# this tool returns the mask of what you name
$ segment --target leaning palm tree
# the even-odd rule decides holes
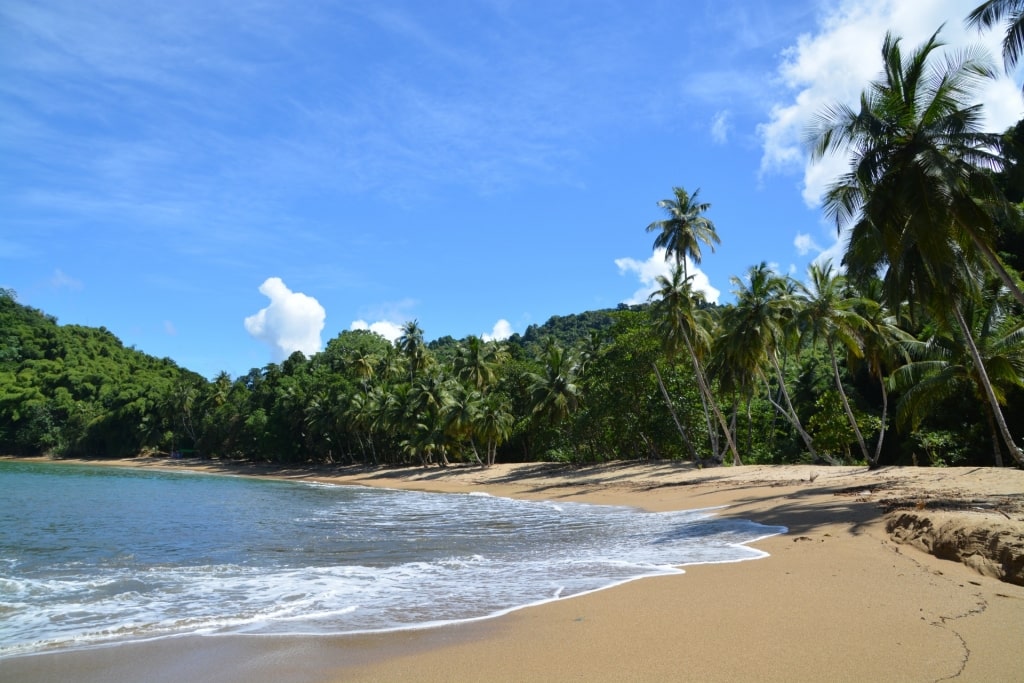
[[[881,282],[876,278],[866,283],[860,290],[860,297],[856,307],[858,313],[866,325],[862,336],[863,354],[858,360],[864,364],[869,375],[877,382],[881,394],[882,406],[878,438],[875,443],[874,454],[868,461],[870,466],[877,467],[880,463],[883,443],[886,431],[889,405],[889,395],[886,380],[891,369],[908,360],[902,350],[901,343],[913,340],[911,336],[900,326],[897,318],[882,301]]]
[[[998,287],[989,287],[981,301],[967,303],[964,313],[982,362],[978,365],[968,343],[958,337],[961,332],[957,326],[950,326],[922,341],[912,340],[903,343],[914,359],[894,372],[891,382],[894,387],[905,392],[899,403],[897,417],[916,429],[927,414],[945,399],[966,393],[978,398],[987,418],[996,467],[1003,464],[1000,443],[1001,436],[1012,454],[1016,446],[1006,436],[1008,432],[999,405],[1005,404],[1008,390],[1024,388],[1024,322],[1012,316],[1000,300]],[[995,409],[986,399],[981,377],[982,372],[987,375],[998,401]]]
[[[994,207],[1006,204],[990,170],[998,167],[997,136],[980,132],[982,105],[970,103],[983,82],[995,74],[988,60],[975,49],[954,53],[936,66],[932,57],[941,46],[937,33],[905,59],[898,38],[888,33],[881,48],[885,72],[861,95],[860,112],[841,104],[828,108],[817,117],[807,136],[815,160],[831,153],[847,153],[851,168],[826,191],[825,207],[840,228],[852,225],[845,262],[860,279],[884,270],[885,294],[891,306],[907,300],[930,309],[940,321],[948,310],[972,357],[992,412],[999,412],[998,398],[992,388],[962,309],[964,300],[976,292],[979,266],[989,267],[1022,305],[1024,296],[992,247],[997,228]],[[1009,448],[1017,462],[1024,462],[1024,453],[1009,439]]]
[[[710,411],[723,429],[735,465],[742,464],[730,430],[709,387],[700,357],[709,346],[706,329],[697,322],[702,317],[697,307],[698,299],[691,286],[692,276],[687,277],[681,264],[677,263],[668,278],[659,275],[656,281],[659,287],[651,296],[656,329],[668,356],[675,357],[685,348],[692,363],[694,374],[706,412]],[[709,438],[713,438],[711,421],[708,417]]]
[[[796,321],[801,334],[812,346],[820,340],[824,341],[830,359],[835,385],[842,406],[865,460],[871,465],[875,464],[849,402],[842,380],[838,363],[837,346],[842,346],[851,357],[858,358],[863,356],[863,336],[868,324],[858,313],[857,307],[864,304],[859,297],[852,296],[846,286],[845,276],[837,272],[830,261],[810,265],[808,283],[798,285],[798,297],[802,302],[797,314]]]
[[[966,20],[967,25],[975,27],[981,30],[991,28],[1006,21],[1006,30],[1003,42],[1003,56],[1006,73],[1013,71],[1024,52],[1024,0],[988,0],[982,3],[969,14]]]
[[[936,34],[905,58],[898,37],[887,33],[882,48],[884,73],[861,94],[859,111],[839,102],[818,113],[806,133],[813,162],[833,153],[849,156],[849,169],[826,190],[824,208],[840,230],[851,227],[844,263],[859,280],[869,279],[881,268],[911,257],[921,263],[920,273],[934,280],[938,275],[936,266],[962,257],[989,266],[1023,305],[1024,295],[994,249],[998,215],[1006,210],[1006,200],[990,171],[1001,166],[996,135],[980,132],[983,117],[982,104],[973,103],[981,85],[995,73],[986,55],[975,48],[949,54],[939,63],[935,52],[943,46]],[[908,270],[890,268],[885,277],[887,296],[891,302],[902,301],[912,287],[923,283],[902,281],[895,276]]]
[[[666,199],[658,202],[658,206],[666,211],[668,218],[650,223],[646,228],[647,232],[658,232],[653,247],[666,249],[666,259],[673,258],[677,264],[682,264],[684,279],[688,276],[686,261],[687,257],[698,265],[702,259],[701,244],[707,244],[713,252],[715,246],[721,241],[712,222],[704,214],[710,207],[709,203],[698,202],[699,188],[691,195],[683,188],[673,187],[674,199]]]
[[[768,389],[768,369],[772,371],[778,385],[779,399],[774,398],[769,390],[767,398],[780,415],[786,418],[802,439],[812,460],[819,458],[810,435],[804,427],[794,407],[788,391],[780,357],[786,352],[795,312],[795,302],[789,292],[789,279],[775,274],[764,261],[757,266],[751,267],[745,280],[733,277],[735,304],[723,313],[723,338],[719,343],[732,348],[731,356],[737,364],[751,374],[760,378]],[[823,455],[831,464],[838,464],[829,455]]]

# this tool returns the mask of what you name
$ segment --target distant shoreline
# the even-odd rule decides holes
[[[10,658],[1,663],[6,676],[29,683],[64,678],[73,670],[75,680],[235,681],[506,680],[820,680],[936,680],[955,675],[961,680],[1014,680],[1020,676],[1019,645],[1024,639],[1024,588],[986,576],[961,563],[946,561],[894,541],[885,526],[901,514],[912,514],[938,528],[952,519],[1005,533],[1024,527],[1024,470],[891,468],[870,472],[863,467],[747,466],[699,470],[685,464],[616,462],[583,468],[538,463],[440,469],[278,468],[215,461],[140,457],[127,460],[64,460],[56,462],[181,470],[445,492],[482,492],[509,497],[629,505],[654,511],[725,506],[718,515],[789,527],[790,533],[751,543],[771,556],[755,562],[687,567],[684,575],[645,579],[589,595],[554,602],[477,623],[428,630],[345,638],[192,637],[73,653]]]

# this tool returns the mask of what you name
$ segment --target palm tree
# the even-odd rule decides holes
[[[497,394],[490,394],[481,400],[473,422],[473,429],[486,444],[486,467],[495,465],[497,448],[511,435],[514,424],[514,417],[511,412],[509,403],[507,399]]]
[[[397,347],[408,363],[410,381],[414,380],[426,362],[427,350],[424,340],[423,331],[419,326],[417,319],[404,323],[401,334],[396,341]]]
[[[835,385],[843,408],[865,460],[870,464],[875,464],[869,452],[864,438],[853,412],[841,378],[836,350],[837,345],[841,345],[851,357],[858,358],[863,356],[863,333],[868,323],[857,313],[857,307],[863,303],[859,297],[850,296],[846,286],[846,277],[836,272],[829,260],[822,264],[811,264],[809,271],[809,282],[798,286],[798,298],[803,302],[797,314],[797,323],[802,335],[808,338],[812,346],[820,339],[824,341],[829,354]]]
[[[458,346],[454,361],[454,368],[456,376],[461,380],[478,390],[485,393],[496,381],[496,373],[499,363],[505,356],[503,349],[497,342],[485,342],[477,336],[470,336]]]
[[[474,458],[479,465],[485,466],[484,462],[480,457],[476,444],[474,427],[478,419],[478,415],[483,398],[480,392],[469,389],[461,385],[455,385],[443,415],[444,430],[457,442],[468,441]]]
[[[714,224],[703,214],[710,208],[710,204],[698,202],[699,188],[691,195],[683,188],[673,187],[674,199],[666,199],[658,202],[658,206],[666,211],[668,218],[650,223],[646,228],[647,232],[660,231],[654,242],[654,247],[666,249],[666,259],[672,258],[683,267],[683,278],[688,277],[686,262],[687,256],[696,264],[700,264],[702,256],[701,251],[701,244],[707,244],[714,252],[714,246],[720,243]]]
[[[912,340],[911,336],[900,327],[896,317],[882,302],[881,281],[876,278],[868,282],[861,290],[861,295],[856,306],[859,314],[865,325],[861,360],[865,365],[868,373],[878,384],[882,400],[882,408],[879,433],[875,446],[873,457],[868,460],[870,466],[877,467],[880,463],[883,442],[887,427],[887,422],[889,398],[886,379],[890,368],[896,365],[900,359],[907,361],[906,354],[901,352],[901,343]]]
[[[580,390],[577,383],[578,365],[573,354],[554,342],[549,340],[544,351],[542,372],[531,375],[530,392],[534,415],[546,418],[553,424],[563,421],[578,408],[580,397]]]
[[[915,430],[927,414],[944,399],[961,394],[966,390],[978,398],[985,411],[990,432],[996,466],[1002,466],[1000,435],[1016,460],[1018,451],[1009,435],[999,404],[1005,404],[1007,389],[1024,387],[1024,322],[1013,317],[999,299],[999,287],[988,289],[981,303],[970,302],[965,306],[964,317],[968,322],[982,363],[977,365],[969,343],[957,338],[959,329],[951,326],[949,334],[935,334],[923,341],[909,341],[904,344],[915,360],[898,369],[891,378],[894,388],[906,391],[898,404],[898,419],[911,423]],[[987,375],[998,402],[995,408],[986,399],[981,374]]]
[[[859,113],[844,105],[834,105],[819,115],[808,134],[813,160],[834,152],[847,152],[851,158],[851,167],[827,191],[824,204],[839,226],[852,225],[845,263],[862,278],[883,268],[887,301],[894,306],[905,300],[928,307],[940,321],[949,310],[972,357],[985,397],[994,413],[1001,412],[961,305],[977,286],[977,268],[983,264],[991,268],[1016,299],[1024,305],[1024,296],[992,248],[997,225],[992,207],[1006,204],[990,170],[999,166],[997,136],[979,132],[982,105],[969,103],[983,81],[995,74],[983,55],[970,50],[950,56],[937,67],[928,60],[940,46],[937,33],[904,60],[899,38],[888,34],[883,43],[884,75],[862,94]],[[1024,462],[1024,456],[1006,432],[1004,436],[1015,459]]]
[[[970,104],[983,82],[995,74],[985,54],[973,49],[949,55],[943,63],[933,64],[935,51],[942,47],[936,32],[927,42],[904,59],[899,38],[887,33],[882,48],[884,73],[861,94],[859,112],[844,104],[834,104],[818,114],[806,132],[813,162],[833,153],[850,156],[850,168],[827,189],[823,205],[840,229],[851,226],[845,264],[858,279],[867,279],[885,265],[911,264],[915,267],[888,268],[885,278],[889,302],[901,302],[912,289],[944,289],[941,266],[962,257],[987,264],[1023,305],[1024,296],[992,247],[997,232],[996,209],[1004,210],[1006,201],[990,170],[999,168],[998,136],[981,132],[982,104]]]
[[[789,279],[777,275],[763,262],[749,269],[746,281],[733,276],[732,281],[735,287],[736,303],[723,314],[723,338],[720,343],[731,348],[731,355],[735,363],[753,376],[759,377],[768,387],[768,381],[765,369],[770,368],[774,374],[783,406],[769,392],[768,400],[791,424],[803,441],[812,459],[817,459],[818,455],[810,435],[803,426],[793,406],[779,356],[785,352],[792,321],[795,317],[795,302],[789,292]],[[830,456],[824,455],[825,460],[837,464]]]
[[[1017,64],[1024,50],[1024,0],[988,0],[981,4],[970,13],[966,20],[967,25],[975,27],[980,30],[992,28],[1006,20],[1007,24],[1005,36],[1003,42],[1003,56],[1006,73],[1011,73]]]
[[[735,465],[740,465],[741,461],[730,431],[707,382],[700,358],[709,345],[705,327],[700,326],[701,311],[696,307],[698,297],[691,288],[692,277],[687,277],[681,264],[677,263],[670,273],[670,277],[658,276],[657,284],[661,287],[651,295],[654,305],[655,325],[669,358],[676,356],[685,347],[689,355],[706,413],[710,410],[723,429]],[[709,438],[713,438],[711,421],[708,417]]]

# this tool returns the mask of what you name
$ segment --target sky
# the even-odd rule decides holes
[[[0,285],[63,323],[106,327],[129,346],[211,377],[224,370],[234,378],[300,350],[310,356],[343,330],[368,328],[394,338],[403,322],[417,320],[428,341],[444,336],[502,338],[558,316],[644,301],[667,266],[645,227],[665,215],[656,205],[678,186],[699,193],[722,241],[713,252],[705,247],[696,282],[710,301],[731,302],[734,278],[763,261],[800,279],[813,259],[841,258],[842,242],[820,209],[819,196],[844,166],[838,157],[809,167],[801,137],[812,115],[831,102],[852,103],[881,69],[880,46],[887,29],[902,36],[909,51],[939,29],[950,50],[980,45],[1001,71],[1000,33],[969,30],[962,21],[978,0],[602,0],[350,1],[216,0],[5,0],[0,6]],[[1018,78],[1002,77],[981,92],[988,130],[1002,131],[1024,115]]]

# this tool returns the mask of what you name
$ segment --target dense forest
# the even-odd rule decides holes
[[[980,133],[981,106],[972,99],[993,68],[977,54],[940,59],[937,36],[905,55],[899,39],[888,35],[882,48],[885,71],[865,89],[857,109],[836,105],[823,111],[806,133],[813,160],[840,153],[852,159],[848,171],[829,186],[824,210],[849,237],[842,263],[815,263],[802,282],[759,264],[733,279],[733,303],[706,305],[687,271],[721,240],[698,193],[679,188],[659,204],[664,216],[646,226],[672,266],[646,305],[557,317],[503,342],[446,337],[427,343],[417,321],[409,321],[394,344],[369,331],[343,331],[310,359],[299,353],[233,379],[224,372],[212,380],[125,346],[107,330],[68,325],[18,302],[14,291],[0,291],[0,453],[112,457],[154,452],[287,463],[439,464],[534,460],[596,462],[614,459],[683,459],[703,464],[796,462],[943,465],[1023,465],[1020,443],[1024,437],[1024,299],[1019,272],[1024,268],[1024,121],[1002,134]]]

